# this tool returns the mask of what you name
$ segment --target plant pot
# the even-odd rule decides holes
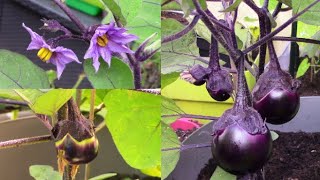
[[[56,171],[57,169],[57,161],[55,148],[53,142],[44,143],[24,146],[16,148],[4,149],[0,150],[0,179],[17,180],[23,179],[26,180],[33,180],[29,173],[29,166],[34,165],[48,165],[53,166]],[[115,145],[107,128],[100,130],[97,134],[100,146],[97,158],[90,163],[90,177],[113,172],[124,175],[137,175],[141,177],[146,177],[138,170],[136,170],[127,165],[119,153]],[[16,120],[7,121],[0,123],[0,141],[12,140],[10,139],[51,134],[35,116],[29,117]],[[84,165],[81,165],[76,179],[84,179]]]
[[[319,122],[320,115],[319,111],[320,101],[320,97],[315,96],[311,97],[302,97],[301,100],[300,110],[294,119],[283,125],[277,126],[268,124],[269,129],[284,132],[288,132],[292,134],[299,132],[307,132],[316,135],[313,144],[308,144],[305,146],[311,146],[311,153],[314,152],[314,158],[319,157],[320,149],[320,120]],[[196,149],[191,149],[183,151],[181,153],[179,161],[175,169],[167,178],[167,180],[176,180],[185,179],[196,180],[200,172],[206,165],[212,157],[210,148],[198,148]],[[309,153],[310,149],[306,152],[305,149],[310,147],[292,147],[285,149],[287,152],[283,154],[285,158],[280,165],[278,160],[279,169],[278,174],[285,173],[281,171],[290,168],[294,165],[291,161],[295,163],[300,160],[302,161],[305,155]],[[211,137],[212,126],[214,122],[210,122],[199,129],[189,136],[182,144],[189,144],[210,143]],[[286,145],[294,143],[299,140],[294,138],[288,139],[284,141],[280,138],[283,138],[280,133],[280,137],[274,142],[274,150],[273,155],[277,155],[275,148],[279,149],[280,146],[286,147]],[[305,166],[311,172],[315,173],[306,179],[310,179],[315,180],[320,178],[320,166],[319,161],[316,168],[307,163]],[[300,152],[297,157],[293,156],[286,157],[285,155],[296,149],[293,148],[298,148]],[[266,168],[274,164],[275,159],[272,156],[267,164]],[[268,176],[268,169],[266,175],[266,180],[271,179]],[[278,179],[290,179],[290,174],[289,177],[283,177]],[[291,179],[295,179],[294,175],[292,175]],[[279,145],[277,141],[283,143]],[[298,157],[302,159],[295,159]]]

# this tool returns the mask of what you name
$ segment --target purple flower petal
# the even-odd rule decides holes
[[[60,79],[61,75],[63,72],[65,68],[65,64],[60,61],[62,60],[58,58],[54,60],[57,60],[55,61],[57,69],[57,78]]]
[[[35,32],[33,31],[23,23],[22,26],[27,30],[31,37],[31,41],[27,49],[27,50],[40,49],[45,45],[47,45],[45,41],[42,36],[41,36]]]
[[[120,35],[116,34],[111,36],[108,38],[112,41],[113,41],[117,43],[126,44],[133,41],[138,39],[138,37],[134,35],[130,34],[126,34]]]
[[[60,46],[56,48],[53,52],[57,53],[57,56],[62,56],[59,58],[61,63],[66,64],[67,64],[74,61],[80,64],[82,63],[78,60],[78,59],[76,55],[72,50],[71,50]]]
[[[134,52],[125,46],[121,44],[116,43],[112,41],[109,41],[107,45],[110,50],[114,52],[125,53],[134,53]]]
[[[104,48],[99,48],[99,53],[102,57],[104,60],[109,66],[110,68],[111,60],[111,51],[106,47]]]

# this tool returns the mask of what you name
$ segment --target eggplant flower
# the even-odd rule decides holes
[[[23,23],[22,26],[27,30],[31,37],[31,42],[28,47],[27,50],[39,50],[37,54],[37,55],[43,62],[50,63],[54,64],[57,68],[57,78],[59,79],[65,68],[66,64],[70,63],[74,61],[80,64],[81,64],[74,52],[72,50],[65,48],[61,46],[53,47],[47,44],[43,37],[33,31]]]
[[[110,67],[111,61],[111,57],[113,52],[120,53],[135,53],[127,47],[124,45],[126,44],[133,41],[138,39],[138,37],[134,35],[126,33],[127,29],[115,27],[115,23],[111,22],[110,24],[106,25],[102,25],[97,28],[92,38],[91,39],[90,45],[84,57],[85,59],[92,58],[93,58],[93,65],[95,69],[96,73],[98,71],[100,64],[99,59],[100,55],[104,60]]]

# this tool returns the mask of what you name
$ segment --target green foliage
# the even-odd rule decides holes
[[[228,12],[235,11],[243,0],[237,0],[227,8],[220,12]]]
[[[317,3],[316,5],[311,8],[305,13],[298,18],[298,20],[303,22],[307,24],[315,25],[320,26],[320,20],[319,22],[320,16],[320,3]],[[316,1],[314,0],[302,0],[304,1],[298,0],[292,0],[292,3],[293,13],[296,14],[298,13],[304,9],[309,5],[314,2]]]
[[[161,179],[164,179],[172,172],[176,165],[180,157],[180,149],[175,149],[177,150],[162,151],[161,158],[162,159],[161,170]],[[161,125],[161,130],[162,128],[161,135],[161,148],[162,150],[164,149],[180,147],[181,146],[177,136],[173,129],[166,124],[162,122]]]
[[[161,87],[162,89],[166,87],[168,85],[172,83],[178,79],[180,75],[180,73],[176,72],[171,72],[173,73],[166,74],[162,74],[161,77]]]
[[[199,56],[198,48],[196,45],[196,35],[194,31],[188,32],[188,34],[177,40],[163,44],[161,48],[161,68],[163,74],[167,74],[173,72],[178,72],[186,69],[186,66],[194,65],[196,60],[194,58]],[[162,21],[162,36],[165,37],[173,34],[183,29],[185,27],[177,21],[173,19],[166,19]]]
[[[123,15],[121,11],[121,9],[117,3],[113,0],[101,0],[101,1],[105,7],[106,8],[107,8],[112,12],[115,19],[119,21],[122,25],[126,25],[127,23],[126,19]]]
[[[210,179],[211,180],[236,180],[237,178],[236,176],[229,173],[225,171],[218,166],[217,167]]]
[[[116,173],[106,173],[108,174],[104,174],[88,179],[91,180],[103,180],[113,177],[117,175]]]
[[[301,55],[299,56],[303,57],[308,56],[309,58],[318,57],[319,55],[320,49],[320,45],[318,44],[313,44],[309,43],[311,44],[307,44],[302,48],[301,53]],[[319,31],[315,33],[311,38],[311,39],[320,40],[320,31]]]
[[[71,89],[57,89],[49,90],[48,92],[44,92],[39,90],[33,89],[24,90],[16,89],[15,92],[23,99],[28,103],[30,107],[35,113],[53,116],[72,96],[75,90]]]
[[[162,122],[166,124],[170,124],[180,117],[180,114],[184,114],[184,112],[178,107],[174,101],[170,99],[163,96],[162,97],[161,106],[161,110]],[[171,116],[168,116],[169,115]]]
[[[108,66],[109,65],[100,58],[100,67],[97,73],[96,73],[94,68],[92,65],[92,60],[85,60],[84,65],[84,70],[87,75],[89,81],[90,81],[94,88],[99,89],[104,89],[125,88],[130,89],[134,87],[133,80],[133,75],[128,65],[123,62],[114,56],[111,60],[111,64],[109,68]]]
[[[58,172],[53,169],[53,167],[46,165],[33,165],[29,167],[29,172],[32,177],[36,180],[62,180],[62,176]]]
[[[131,167],[139,169],[146,169],[155,167],[160,164],[161,159],[160,148],[160,105],[161,97],[156,95],[136,91],[124,90],[111,90],[104,99],[104,102],[108,111],[108,112],[105,118],[105,122],[112,136],[114,142],[121,155],[124,159]]]
[[[188,16],[195,8],[194,4],[192,0],[180,0],[182,1],[181,6],[181,7],[185,14],[185,16]],[[201,6],[201,7],[203,10],[207,9],[207,7],[206,0],[199,0],[199,2]]]
[[[2,49],[0,49],[0,88],[3,89],[26,88],[50,88],[50,86],[47,75],[42,69],[35,65],[26,57],[17,53]]]
[[[302,76],[306,73],[310,66],[310,64],[308,58],[305,58],[300,64],[298,68],[297,75],[296,73],[296,78],[298,78]]]

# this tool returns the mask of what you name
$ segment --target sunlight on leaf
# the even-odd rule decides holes
[[[141,172],[147,175],[154,177],[161,177],[161,169],[160,165],[157,166],[153,168],[143,169],[142,168]]]
[[[298,18],[298,20],[308,24],[320,26],[320,20],[319,22],[320,16],[320,3],[318,3],[311,8],[305,13]],[[302,0],[304,1],[298,0],[292,0],[292,3],[293,13],[296,14],[304,9],[309,5],[314,2],[316,1],[314,0]]]
[[[180,73],[176,72],[172,72],[174,73],[166,74],[161,74],[161,87],[162,89],[166,87],[168,85],[172,83],[178,79],[180,77]]]
[[[104,102],[108,111],[105,118],[105,122],[111,134],[117,148],[124,160],[132,167],[138,169],[146,169],[154,167],[160,164],[161,160],[161,154],[159,150],[161,145],[160,142],[160,110],[161,96],[136,91],[126,90],[111,90],[104,99]]]

